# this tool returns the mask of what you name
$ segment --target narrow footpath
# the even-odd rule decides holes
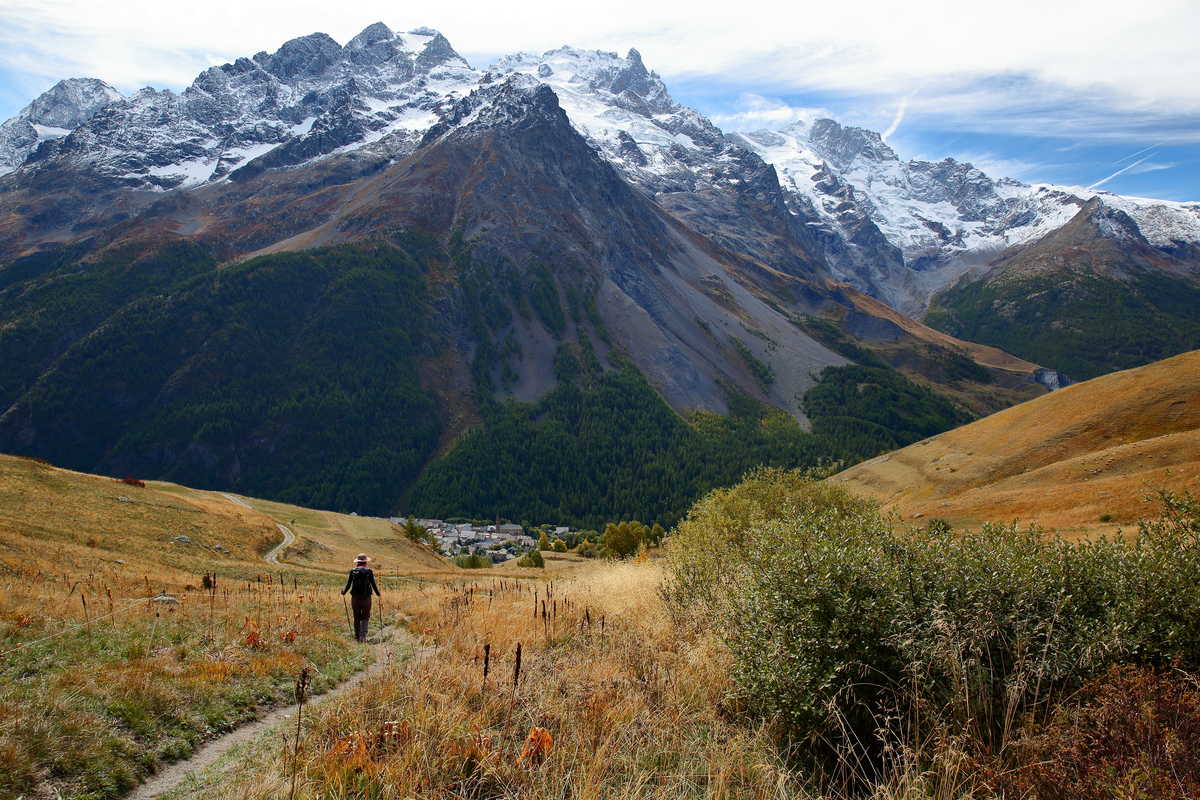
[[[126,796],[126,800],[153,800],[171,791],[193,775],[201,773],[234,747],[254,739],[293,717],[298,709],[298,703],[277,708],[258,720],[243,725],[202,745],[188,758],[165,766]],[[315,707],[337,697],[394,663],[397,649],[407,638],[403,629],[388,627],[389,639],[372,645],[374,662],[324,694],[311,698],[306,704],[307,708]],[[266,562],[279,565],[278,556],[295,541],[295,536],[287,526],[276,523],[284,539],[263,557]],[[252,507],[238,498],[225,494],[226,499],[248,508]]]
[[[232,748],[249,741],[294,718],[299,705],[293,704],[274,710],[259,720],[246,724],[201,746],[188,758],[165,766],[126,796],[126,800],[154,800],[174,789],[194,774],[199,774],[216,762]],[[343,694],[369,677],[378,673],[393,663],[396,649],[406,638],[402,635],[396,635],[396,629],[390,629],[394,638],[373,645],[374,662],[325,694],[313,697],[306,704],[306,709],[314,708]]]
[[[283,535],[283,540],[264,556],[264,560],[275,565],[280,565],[279,557],[284,551],[289,546],[295,541],[295,537],[292,531],[286,526],[280,523],[276,523],[277,527]]]

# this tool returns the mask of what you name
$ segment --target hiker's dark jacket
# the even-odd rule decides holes
[[[381,596],[371,569],[366,567],[356,567],[350,570],[347,582],[341,593],[346,594],[348,590],[351,596],[369,596],[373,593]]]

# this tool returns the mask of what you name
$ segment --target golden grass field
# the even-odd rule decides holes
[[[1070,535],[1087,535],[1129,527],[1156,511],[1153,494],[1160,489],[1200,491],[1200,350],[1141,367],[1103,376],[1046,395],[845,470],[828,480],[874,499],[906,521],[942,517],[958,527],[989,521],[1032,523]]]
[[[712,636],[682,629],[671,618],[657,591],[663,573],[652,560],[632,563],[592,562],[551,583],[516,581],[501,571],[478,570],[478,580],[410,589],[399,600],[420,643],[415,658],[315,709],[305,726],[297,759],[284,730],[214,767],[190,785],[168,795],[166,800],[263,800],[288,796],[293,768],[297,771],[297,798],[542,798],[779,798],[796,796],[766,730],[745,723],[728,704],[730,655]],[[520,674],[515,674],[517,644],[521,646]]]
[[[430,551],[407,540],[385,520],[354,517],[208,492],[153,481],[144,487],[61,469],[31,459],[0,456],[0,745],[0,798],[117,798],[161,762],[183,756],[205,738],[255,716],[287,697],[299,668],[309,664],[320,670],[314,689],[323,691],[369,662],[372,653],[351,643],[339,589],[355,552],[375,553],[385,588],[389,576],[462,574]],[[293,526],[297,539],[276,565],[261,558],[283,538],[276,522]],[[215,576],[215,589],[205,590],[205,575]]]
[[[162,763],[184,757],[203,741],[286,701],[298,671],[307,664],[319,671],[313,689],[322,692],[371,661],[372,651],[352,644],[340,588],[355,554],[369,552],[392,620],[401,596],[413,601],[415,614],[442,583],[502,576],[516,587],[563,575],[593,563],[572,554],[546,554],[546,569],[503,568],[465,572],[403,534],[387,520],[342,514],[153,481],[141,486],[61,469],[33,459],[0,455],[0,747],[0,798],[118,798]],[[296,540],[268,564],[263,556],[282,541],[281,523],[293,532]]]

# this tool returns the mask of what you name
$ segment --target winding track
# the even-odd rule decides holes
[[[277,527],[283,535],[283,540],[277,545],[264,555],[264,560],[269,563],[280,566],[279,557],[287,547],[294,543],[295,537],[292,531],[286,526],[280,523],[276,523]],[[253,506],[240,498],[228,493],[221,493],[225,498],[238,505],[253,510]]]
[[[280,565],[278,558],[283,551],[295,541],[295,537],[291,530],[286,526],[280,523],[275,523],[283,535],[284,539],[264,556],[264,560],[275,565]]]

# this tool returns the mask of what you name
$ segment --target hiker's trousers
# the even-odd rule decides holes
[[[372,604],[372,595],[351,595],[351,606],[353,614],[354,632],[357,641],[365,642],[368,634],[368,628]]]

